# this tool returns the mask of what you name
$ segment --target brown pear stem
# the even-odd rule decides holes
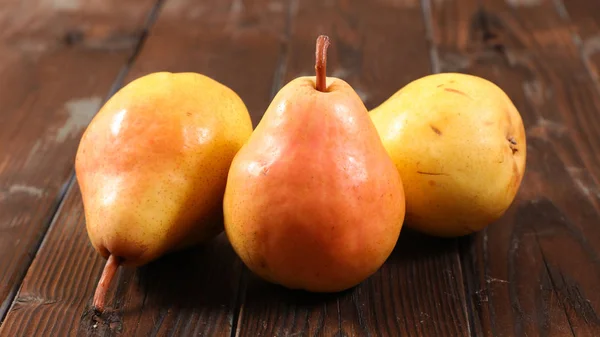
[[[317,38],[316,45],[316,60],[315,64],[316,78],[316,90],[323,92],[326,90],[326,73],[327,53],[327,49],[330,44],[329,37],[325,35],[321,35]]]
[[[102,274],[99,282],[97,286],[93,300],[93,304],[94,310],[100,313],[104,312],[105,304],[105,298],[107,291],[116,272],[121,262],[119,258],[114,255],[110,255],[106,263]]]

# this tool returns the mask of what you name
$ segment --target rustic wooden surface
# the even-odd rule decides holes
[[[600,131],[600,2],[587,0],[327,0],[237,0],[217,1],[169,0],[159,1],[3,0],[0,16],[0,336],[149,336],[153,335],[258,336],[600,336]],[[119,269],[108,297],[107,312],[99,316],[91,311],[91,298],[104,262],[92,248],[87,238],[78,185],[72,178],[74,154],[82,131],[104,99],[122,84],[153,71],[193,71],[206,74],[235,89],[246,103],[256,125],[275,92],[290,79],[313,72],[314,39],[322,32],[332,37],[328,74],[348,80],[371,109],[408,82],[429,73],[455,71],[478,75],[496,82],[508,93],[523,116],[528,136],[527,172],[519,195],[505,216],[482,232],[459,239],[437,239],[404,230],[395,251],[381,270],[357,287],[339,294],[317,295],[283,289],[260,280],[244,267],[222,235],[207,245],[167,256],[140,269]]]
[[[4,0],[0,4],[0,318],[5,316],[57,209],[73,171],[74,157],[81,133],[106,96],[136,48],[143,31],[146,16],[154,4],[152,0],[135,1],[121,6],[119,0],[97,2],[71,1]]]

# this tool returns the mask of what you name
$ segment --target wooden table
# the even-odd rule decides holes
[[[195,1],[191,0],[92,0],[3,0],[0,5],[0,307],[0,336],[148,336],[152,335],[267,336],[600,336],[600,0],[254,0]],[[328,74],[346,79],[357,91],[371,109],[408,82],[430,73],[454,71],[475,74],[497,82],[509,95],[524,117],[528,140],[527,172],[520,193],[505,216],[480,233],[459,239],[436,239],[404,230],[392,256],[379,272],[351,291],[324,296],[290,291],[262,282],[245,268],[222,235],[206,246],[170,255],[137,270],[120,268],[108,297],[108,312],[100,317],[91,312],[92,294],[105,261],[92,249],[86,234],[79,190],[73,175],[74,156],[82,131],[103,101],[119,87],[137,77],[154,71],[192,71],[206,74],[233,88],[244,99],[256,124],[276,91],[290,79],[313,72],[314,40],[322,32],[332,37]]]

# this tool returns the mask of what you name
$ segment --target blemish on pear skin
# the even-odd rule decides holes
[[[436,127],[432,125],[430,125],[430,127],[437,135],[441,136],[442,134],[441,130]]]
[[[418,174],[427,175],[439,175],[448,176],[448,174],[442,173],[429,172],[421,171],[417,171]]]
[[[513,187],[516,188],[517,188],[520,182],[519,180],[520,174],[516,162],[513,162],[513,168],[512,166],[513,174],[513,179],[514,177],[513,183]]]
[[[517,151],[518,153],[517,143],[514,137],[512,136],[511,136],[506,139],[509,141],[512,152],[514,155]]]
[[[429,180],[429,182],[428,182],[430,186],[435,186],[436,184],[437,183],[433,180]]]
[[[471,97],[467,94],[462,91],[456,89],[450,88],[444,88],[445,91],[454,93],[459,94],[466,97],[470,99],[472,99],[472,97]]]

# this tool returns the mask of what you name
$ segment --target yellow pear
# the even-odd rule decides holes
[[[95,249],[108,260],[94,298],[94,307],[99,311],[104,310],[104,296],[118,265],[139,266],[147,263],[166,253],[208,240],[222,231],[222,200],[230,164],[234,156],[252,132],[252,125],[246,106],[234,91],[210,78],[197,73],[173,73],[161,72],[147,75],[134,80],[112,96],[100,110],[83,134],[76,157],[76,175],[81,191],[85,211],[86,225],[90,240]]]
[[[406,198],[406,226],[428,234],[445,237],[462,236],[482,229],[503,215],[513,201],[521,183],[526,164],[526,138],[521,116],[505,92],[488,80],[476,76],[454,73],[443,73],[423,77],[408,84],[379,106],[372,110],[370,114],[385,147],[395,164],[402,177]]]

